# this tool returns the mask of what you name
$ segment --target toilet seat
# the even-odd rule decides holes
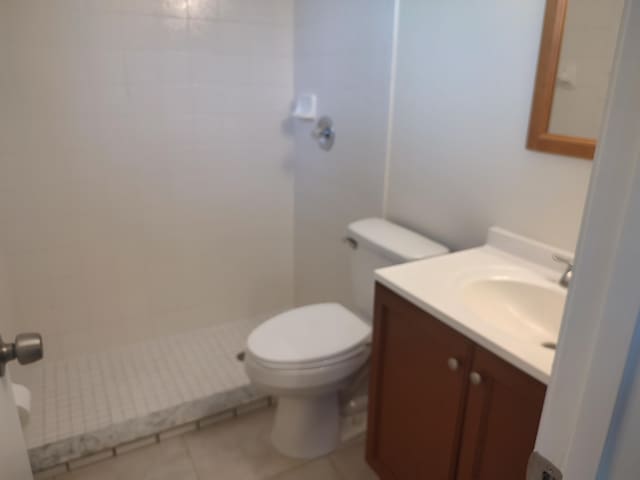
[[[245,369],[253,384],[265,391],[278,396],[295,394],[301,396],[315,395],[322,392],[332,392],[337,393],[342,387],[348,383],[350,378],[367,363],[370,356],[370,348],[362,348],[359,353],[332,363],[313,367],[278,366],[274,368],[254,358],[249,351],[245,359]]]
[[[346,361],[361,354],[366,349],[371,333],[370,325],[340,304],[334,303],[327,303],[307,306],[288,311],[267,321],[254,330],[248,338],[247,349],[253,360],[264,367],[279,370],[300,370],[318,368]]]
[[[364,352],[369,350],[368,342],[365,341],[353,349],[343,354],[317,361],[289,363],[277,362],[271,362],[263,360],[250,353],[252,360],[263,367],[278,371],[300,371],[318,369],[325,367],[330,367],[334,365],[347,362],[359,356]]]

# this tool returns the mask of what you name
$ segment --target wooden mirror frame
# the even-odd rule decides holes
[[[527,148],[533,150],[590,159],[594,159],[597,139],[552,134],[549,130],[557,76],[568,5],[568,0],[547,0],[535,88],[531,113]]]

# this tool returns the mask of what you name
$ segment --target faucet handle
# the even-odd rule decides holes
[[[557,262],[565,265],[570,268],[573,267],[573,261],[567,258],[554,254],[552,256],[553,260]]]

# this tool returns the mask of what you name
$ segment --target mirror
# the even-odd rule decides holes
[[[528,143],[529,149],[590,159],[594,157],[597,140],[603,118],[616,44],[624,7],[624,0],[547,0],[535,90],[531,116]]]

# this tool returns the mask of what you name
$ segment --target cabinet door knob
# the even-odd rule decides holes
[[[477,385],[476,386],[481,384],[483,380],[481,375],[477,372],[472,372],[470,375],[470,380],[473,385]]]
[[[458,370],[459,366],[460,365],[458,360],[455,358],[453,357],[448,359],[447,363],[450,370],[455,372],[456,371]]]

